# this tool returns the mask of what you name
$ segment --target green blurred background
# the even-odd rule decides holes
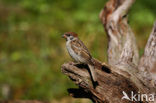
[[[66,50],[65,45],[65,40],[60,37],[64,32],[71,31],[77,32],[82,41],[86,44],[90,51],[93,56],[94,57],[102,61],[107,62],[107,37],[98,16],[100,11],[104,6],[107,0],[0,0],[0,100],[7,99],[33,99],[51,101],[59,101],[65,98],[69,99],[68,103],[72,100],[68,95],[66,89],[70,87],[76,87],[66,76],[62,74],[60,68],[63,63],[73,60],[69,56]],[[136,3],[133,5],[129,14],[129,22],[135,34],[138,46],[140,51],[140,55],[143,54],[143,50],[149,35],[151,31],[154,20],[156,16],[156,0],[136,0]],[[75,102],[79,103],[80,101]]]

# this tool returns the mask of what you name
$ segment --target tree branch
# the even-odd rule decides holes
[[[152,83],[153,86],[156,86],[156,21],[153,27],[153,29],[151,33],[145,48],[144,53],[144,54],[141,58],[139,65],[139,69],[143,78],[147,80],[147,85],[149,85],[149,83]]]
[[[126,78],[131,75],[129,75],[124,72],[122,73],[128,76],[126,77],[117,73],[114,69],[107,65],[103,65],[101,64],[101,68],[99,68],[100,66],[96,66],[95,71],[96,71],[99,85],[94,90],[93,85],[88,71],[88,67],[87,66],[82,64],[67,63],[62,65],[62,72],[65,74],[81,88],[77,89],[68,89],[68,93],[69,92],[71,96],[78,98],[89,98],[95,102],[100,103],[109,103],[107,102],[113,103],[117,103],[115,102],[122,103],[128,103],[128,101],[120,99],[123,97],[122,91],[124,91],[130,95],[130,91],[134,91],[136,94],[139,89],[130,79]]]
[[[104,9],[102,10],[100,14],[100,18],[104,26],[105,30],[107,33],[109,39],[108,50],[108,63],[113,66],[114,66],[121,61],[122,58],[124,63],[125,61],[125,64],[130,63],[126,61],[128,59],[124,60],[125,55],[132,59],[132,61],[130,61],[136,65],[138,64],[139,55],[138,54],[138,47],[137,49],[135,38],[133,33],[131,29],[127,23],[127,19],[126,16],[128,12],[129,8],[130,8],[134,1],[135,0],[110,0],[106,5]],[[127,45],[126,41],[130,46],[126,47]],[[127,55],[127,52],[124,51],[129,51],[129,53]],[[126,54],[124,54],[125,52]]]

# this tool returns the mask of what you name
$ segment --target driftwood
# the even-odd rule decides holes
[[[92,83],[88,70],[88,66],[83,64],[76,64],[72,62],[66,63],[62,65],[62,72],[66,75],[70,77],[73,82],[79,86],[76,90],[75,88],[67,89],[70,95],[76,98],[87,98],[91,99],[94,103],[129,103],[133,101],[134,103],[139,102],[149,102],[154,103],[151,98],[147,100],[147,98],[140,99],[139,95],[135,96],[139,99],[135,100],[130,99],[130,100],[126,99],[122,99],[125,92],[129,98],[132,94],[132,92],[135,94],[149,94],[156,93],[156,36],[156,23],[155,23],[147,43],[145,49],[143,56],[139,59],[138,49],[136,43],[135,36],[127,22],[127,15],[128,11],[134,2],[134,0],[109,0],[105,6],[102,10],[99,15],[105,30],[108,36],[109,41],[108,46],[108,64],[99,61],[94,58],[95,72],[96,70],[99,85],[94,89]],[[155,99],[156,102],[156,98]]]

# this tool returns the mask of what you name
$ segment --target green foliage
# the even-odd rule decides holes
[[[11,92],[10,99],[32,99],[49,100],[61,98],[67,95],[66,88],[76,86],[70,82],[68,78],[62,74],[60,68],[63,63],[71,60],[65,48],[65,41],[61,37],[62,34],[67,31],[73,31],[78,33],[80,38],[87,46],[91,52],[94,57],[106,62],[107,58],[107,52],[106,54],[107,44],[107,36],[106,36],[101,23],[98,16],[101,9],[105,5],[106,0],[52,0],[1,0],[0,3],[0,88],[4,84],[8,84],[10,88]],[[140,50],[141,55],[147,39],[150,32],[156,15],[155,14],[156,9],[155,4],[156,2],[152,0],[141,0],[136,2],[132,8],[129,16],[130,20],[130,24],[132,28],[136,34],[137,40]],[[0,99],[4,99],[3,95],[0,89]]]

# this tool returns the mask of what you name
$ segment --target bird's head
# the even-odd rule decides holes
[[[74,38],[78,38],[78,35],[76,33],[72,32],[67,32],[65,33],[61,36],[67,40],[73,40]]]

